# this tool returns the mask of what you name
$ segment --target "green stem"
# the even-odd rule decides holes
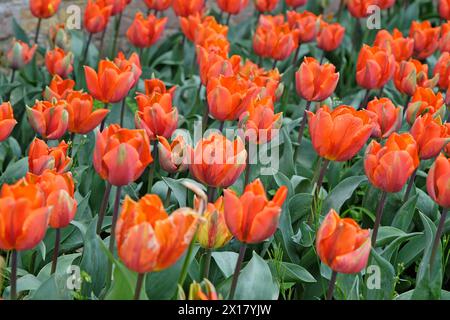
[[[140,273],[138,276],[136,286],[134,297],[134,300],[140,300],[140,295],[142,288],[143,283],[145,278],[145,274],[144,273]]]
[[[84,65],[86,62],[86,60],[90,44],[92,40],[93,34],[91,33],[89,33],[88,39],[83,53],[82,62]]]
[[[38,21],[34,40],[35,44],[38,44],[39,33],[40,33],[42,19],[40,18],[39,17]]]
[[[414,184],[418,169],[418,167],[413,173],[410,178],[408,184],[403,200],[403,202],[406,202],[409,198],[410,193]]]
[[[112,185],[108,182],[106,182],[106,186],[101,204],[98,217],[97,226],[96,230],[97,234],[100,234],[102,229],[103,222],[105,215],[111,190]]]
[[[13,83],[15,79],[16,69],[12,69],[11,77],[10,82],[11,83]]]
[[[204,278],[208,279],[209,275],[210,265],[211,264],[212,250],[209,248],[207,248],[206,251],[204,267],[203,278]]]
[[[250,140],[246,145],[247,153],[246,166],[245,173],[244,188],[247,186],[250,180],[251,171],[250,150]]]
[[[100,128],[100,132],[102,132],[104,130],[106,122],[107,117],[105,117],[102,122]],[[104,105],[104,109],[108,109],[109,105],[109,103],[105,102]]]
[[[233,300],[239,277],[240,270],[241,270],[247,246],[245,243],[242,243],[240,249],[238,258],[233,276],[231,287],[230,289],[229,300]]]
[[[329,285],[327,293],[326,300],[331,300],[333,296],[335,285],[336,284],[337,272],[333,271],[331,277],[329,284]]]
[[[115,235],[115,231],[119,213],[120,203],[121,191],[122,187],[117,185],[116,190],[116,195],[114,204],[114,208],[112,220],[111,230],[109,244],[109,250],[112,256],[114,256]],[[107,276],[108,288],[109,288],[111,280],[112,274],[112,262],[110,261],[108,265]]]
[[[124,116],[125,112],[126,98],[125,96],[122,101],[121,107],[120,120],[120,126],[123,127]]]
[[[55,242],[53,255],[51,271],[51,274],[54,274],[56,270],[58,258],[60,244],[61,234],[60,228],[57,228],[55,231]]]
[[[228,26],[229,26],[231,18],[231,13],[229,13],[227,17],[226,24]]]
[[[300,126],[298,136],[298,140],[296,149],[294,155],[294,161],[297,161],[300,153],[300,149],[303,137],[303,136],[307,121],[307,111],[309,111],[312,103],[311,101],[307,101],[306,106],[304,111],[302,120]]]
[[[358,110],[362,109],[366,107],[369,99],[370,93],[370,89],[366,89],[366,92],[364,97],[359,106]]]
[[[380,198],[379,204],[377,209],[376,218],[374,225],[374,230],[373,228],[371,243],[372,243],[372,247],[376,247],[376,242],[377,236],[383,213],[387,197],[387,192],[383,191],[383,192]]]
[[[10,286],[10,299],[12,300],[16,300],[17,294],[17,251],[13,249],[11,256],[11,267]]]
[[[185,259],[183,263],[182,270],[179,277],[178,284],[182,287],[184,283],[187,276],[188,269],[191,258],[193,252],[193,248],[196,240],[196,236],[194,236],[188,248]]]
[[[444,230],[447,215],[448,211],[448,208],[443,208],[439,223],[433,244],[432,251],[430,259],[430,270],[433,270],[433,267],[435,262],[435,258],[437,251],[438,248],[440,244],[440,240]]]
[[[149,169],[148,179],[147,190],[147,194],[150,194],[152,189],[154,177],[155,167],[156,167],[156,163],[158,160],[158,156],[157,143],[154,141],[152,141],[152,152],[153,162],[150,164]]]

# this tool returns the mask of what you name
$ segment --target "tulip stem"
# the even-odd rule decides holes
[[[303,136],[307,121],[307,111],[309,111],[312,103],[311,101],[307,101],[304,113],[303,112],[303,117],[300,126],[298,136],[298,144],[295,151],[294,156],[294,161],[295,163],[298,159],[300,153],[300,149],[303,137]]]
[[[125,96],[122,100],[121,108],[120,119],[120,126],[123,127],[124,116],[125,110],[126,101],[126,97]]]
[[[247,156],[246,161],[245,177],[244,184],[244,189],[248,184],[250,180],[251,169],[250,148],[250,140],[246,145]]]
[[[135,292],[134,296],[134,300],[140,300],[140,295],[142,288],[145,277],[145,274],[143,273],[138,274],[138,275]]]
[[[16,250],[12,250],[11,259],[11,266],[10,285],[10,299],[12,300],[16,300],[17,294],[17,252]]]
[[[99,59],[101,59],[103,55],[103,51],[105,35],[106,34],[107,26],[105,26],[104,30],[102,32],[100,40],[99,55]]]
[[[278,61],[275,59],[274,59],[272,67],[272,69],[276,69]]]
[[[358,110],[365,108],[368,102],[370,94],[370,89],[366,89],[365,95],[358,108]]]
[[[326,300],[331,300],[333,296],[334,291],[337,277],[337,272],[333,270],[329,284],[328,291],[327,290]]]
[[[340,3],[339,8],[335,17],[336,17],[336,21],[338,21],[339,23],[345,4],[345,0],[341,0]]]
[[[190,263],[193,250],[194,244],[196,241],[196,236],[194,236],[188,248],[185,259],[183,263],[182,269],[178,282],[179,286],[181,286],[182,287],[185,281],[187,275],[189,264]]]
[[[384,90],[384,86],[380,88],[379,94],[378,98],[382,98]]]
[[[118,218],[120,203],[121,191],[122,187],[117,185],[116,190],[116,194],[115,198],[113,215],[112,220],[110,237],[109,246],[109,250],[112,256],[114,256],[115,235],[115,231]],[[110,261],[108,265],[107,276],[106,280],[108,285],[107,286],[108,289],[111,281],[112,273],[112,261]]]
[[[297,65],[299,55],[301,48],[301,44],[299,44],[295,53],[293,63],[294,67],[298,66]]]
[[[51,271],[51,274],[54,274],[56,270],[58,257],[60,244],[61,234],[60,228],[56,228],[55,231],[55,242],[53,255]]]
[[[35,36],[35,39],[34,40],[35,44],[38,44],[38,40],[41,26],[42,19],[40,17],[38,20]]]
[[[105,117],[102,122],[100,127],[100,131],[103,131],[104,127],[105,129],[106,119],[108,117]],[[108,109],[109,108],[109,104],[105,102],[104,105],[104,109]]]
[[[231,16],[231,13],[229,13],[226,20],[226,25],[229,26],[231,18],[232,14]]]
[[[16,70],[14,69],[12,69],[11,77],[10,82],[11,83],[13,83],[15,79]]]
[[[205,260],[204,267],[203,278],[204,278],[208,279],[209,275],[210,265],[211,264],[212,250],[209,248],[207,248],[205,254]]]
[[[440,240],[444,230],[447,215],[448,211],[448,208],[443,208],[439,223],[433,244],[432,251],[430,259],[430,269],[431,273],[434,265],[437,250],[440,244]]]
[[[242,243],[240,249],[239,254],[234,273],[230,290],[229,299],[229,300],[233,300],[238,281],[240,270],[241,270],[247,246],[245,243]]]
[[[410,178],[408,184],[403,200],[403,202],[406,202],[409,198],[410,193],[414,184],[418,169],[418,167],[413,173]]]
[[[326,159],[324,159],[319,175],[317,182],[316,187],[317,194],[319,194],[323,183],[324,178],[330,162],[330,160]]]
[[[223,131],[223,127],[224,128],[225,121],[221,121],[219,126],[219,130],[222,134]]]
[[[210,187],[210,185],[207,190],[208,202],[213,203],[216,199],[215,200],[216,194],[216,190],[218,190],[214,187]]]
[[[152,142],[151,144],[153,149],[152,150],[152,155],[153,161],[150,165],[149,168],[148,181],[147,190],[147,194],[150,194],[152,189],[154,177],[154,173],[158,155],[157,147],[157,143],[156,142]]]
[[[116,53],[117,44],[118,36],[122,18],[123,12],[123,10],[115,20],[115,25],[113,43],[111,57],[115,57]]]
[[[99,213],[98,217],[97,226],[96,230],[97,234],[100,234],[102,229],[102,226],[107,207],[111,189],[112,185],[108,182],[105,183],[107,183],[106,186],[101,204]]]
[[[380,198],[379,204],[377,209],[376,218],[374,225],[374,230],[373,228],[371,243],[372,243],[372,247],[376,247],[376,242],[377,236],[383,213],[387,197],[387,192],[385,191],[384,190]]]
[[[84,49],[82,60],[82,63],[85,64],[86,62],[86,60],[90,44],[92,40],[93,34],[91,33],[89,33],[88,39],[86,45]]]

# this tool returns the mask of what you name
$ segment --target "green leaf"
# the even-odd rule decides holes
[[[13,29],[14,37],[18,40],[20,40],[28,44],[30,44],[29,39],[26,33],[19,23],[17,22],[15,18],[13,18]]]
[[[405,235],[405,232],[401,230],[394,227],[388,226],[383,226],[379,228],[379,232],[377,238],[377,246],[382,246],[396,238],[400,237]]]
[[[281,172],[285,174],[287,176],[291,176],[295,173],[295,169],[293,155],[293,150],[291,140],[288,133],[286,128],[283,127],[281,130],[283,141],[283,154],[280,160],[279,167]]]
[[[407,232],[413,218],[415,211],[416,204],[419,196],[415,195],[407,200],[399,210],[395,216],[393,222],[392,221],[392,226],[404,231]]]
[[[238,253],[225,251],[223,252],[212,252],[212,257],[223,274],[226,278],[230,277],[234,272],[234,271],[238,257]]]
[[[53,274],[39,286],[39,288],[31,295],[31,300],[69,300],[73,299],[72,291],[68,289],[67,284],[68,274],[64,275]]]
[[[278,276],[284,282],[301,282],[312,283],[316,282],[316,279],[303,267],[299,265],[291,263],[285,262],[281,262],[279,263],[273,260],[269,260],[268,264],[274,276]]]
[[[28,170],[28,157],[25,157],[13,163],[10,163],[5,171],[0,177],[0,186],[4,183],[11,184],[15,182],[21,178],[25,176]]]
[[[395,286],[395,276],[396,276],[394,267],[385,259],[377,253],[375,249],[372,248],[371,253],[371,257],[369,260],[368,267],[372,266],[375,272],[371,273],[366,273],[366,280],[365,278],[366,285],[364,286],[365,290],[365,296],[367,300],[390,300],[393,298]],[[380,287],[378,288],[374,287],[369,289],[368,284],[376,284],[377,277],[379,277],[380,283]]]
[[[313,200],[313,196],[309,193],[300,193],[302,194],[297,194],[290,198],[289,203],[289,210],[291,214],[292,223],[294,223],[299,220],[302,220],[303,217],[311,213],[311,205]]]
[[[63,255],[58,257],[58,261],[57,266],[55,273],[55,275],[63,275],[67,276],[68,272],[67,271],[69,267],[73,265],[73,261],[77,258],[81,256],[81,253],[72,253],[74,254]],[[51,275],[51,269],[52,263],[50,262],[41,269],[37,276],[37,277],[40,281],[44,281],[48,279]]]
[[[331,208],[335,210],[335,211],[339,212],[343,204],[352,196],[355,191],[363,182],[367,181],[367,176],[353,176],[348,178],[347,178],[340,182],[328,195],[325,199],[323,205],[322,214],[327,214]]]

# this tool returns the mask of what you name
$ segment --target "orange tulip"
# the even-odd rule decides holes
[[[28,120],[32,128],[46,140],[58,140],[66,133],[68,126],[68,113],[66,109],[67,102],[63,100],[50,102],[46,101],[36,101],[34,106],[32,108],[26,107],[26,109]]]
[[[377,115],[377,120],[379,128],[373,135],[375,137],[380,138],[385,138],[389,137],[392,133],[401,129],[402,125],[402,118],[403,116],[402,107],[395,107],[391,100],[387,98],[382,98],[380,99],[376,98],[369,102],[367,106],[367,110],[372,112]]]
[[[213,52],[208,52],[204,47],[197,46],[197,57],[199,68],[199,72],[202,84],[207,86],[210,79],[217,78],[221,76],[229,77],[233,76],[240,67],[241,57],[237,55],[233,55],[232,57],[228,58],[224,58],[220,55]]]
[[[314,114],[309,111],[307,112],[309,125],[309,129],[313,146],[316,151],[321,157],[334,161],[346,161],[354,157],[363,147],[376,128],[376,124],[372,113],[365,110],[356,111],[353,107],[342,105],[331,111],[328,106],[324,105]]]
[[[130,69],[134,76],[134,82],[133,86],[136,86],[138,84],[140,76],[142,75],[142,69],[139,56],[137,53],[133,52],[127,60],[124,54],[124,53],[120,51],[117,56],[114,60],[114,63],[123,71],[129,71]]]
[[[123,12],[126,7],[131,1],[132,0],[103,0],[107,3],[105,4],[112,7],[111,11],[111,15],[113,15],[114,16]]]
[[[231,185],[237,180],[244,170],[246,166],[247,153],[243,141],[238,137],[234,142],[229,140],[220,133],[214,132],[207,137],[198,142],[194,149],[190,148],[189,169],[193,177],[199,181],[211,187],[227,187]]]
[[[273,235],[278,227],[279,218],[282,212],[282,207],[287,195],[288,191],[286,186],[279,187],[272,200],[267,199],[265,188],[259,178],[246,186],[243,194],[239,197],[230,189],[224,190],[224,211],[226,223],[230,231],[236,239],[243,243],[260,243]]]
[[[67,98],[67,105],[66,109],[68,113],[69,120],[68,125],[68,129],[70,133],[86,134],[88,133],[98,126],[109,113],[109,109],[100,108],[93,111],[93,99],[89,94],[76,91],[69,94]]]
[[[38,18],[45,19],[52,17],[58,10],[61,0],[30,0],[29,2],[30,8],[32,15]]]
[[[209,280],[205,278],[200,284],[195,281],[190,285],[189,291],[189,295],[187,300],[200,300],[204,301],[213,300],[222,300],[222,296],[218,295],[214,286]],[[179,300],[186,300],[185,294],[181,290]]]
[[[404,61],[397,63],[395,72],[394,77],[394,83],[398,91],[407,95],[411,96],[417,91],[417,87],[432,88],[435,86],[439,78],[440,77],[436,76],[432,79],[428,79],[428,64],[423,64],[419,61],[414,59],[410,59],[409,61]]]
[[[202,14],[204,10],[205,5],[205,1],[203,0],[173,0],[172,8],[177,16],[180,17],[186,17],[190,15],[197,14],[197,13]]]
[[[28,158],[29,172],[37,175],[41,175],[44,171],[48,169],[53,170],[58,173],[63,173],[68,171],[72,163],[72,161],[67,155],[68,144],[63,141],[56,147],[49,148],[46,143],[42,140],[35,138],[32,142],[29,149]]]
[[[377,5],[383,10],[389,9],[390,8],[395,4],[396,0],[377,0],[376,6]]]
[[[281,81],[281,76],[277,68],[267,71],[263,68],[261,68],[256,64],[249,60],[246,60],[242,66],[239,66],[239,70],[235,71],[239,76],[249,81],[253,82],[259,89],[258,95],[262,98],[270,96],[274,102],[279,98],[283,91],[278,89],[281,87],[279,85]]]
[[[232,120],[237,120],[244,111],[247,110],[250,103],[257,93],[258,88],[252,83],[235,75],[228,77],[221,76],[209,80],[207,90],[207,98],[209,109],[209,113],[216,119],[221,121]]]
[[[445,124],[444,125],[439,117],[435,118],[430,114],[426,114],[423,116],[419,116],[415,121],[410,131],[411,135],[413,136],[417,143],[420,158],[424,160],[433,158],[439,155],[443,148],[450,140],[450,132]]]
[[[73,90],[75,85],[75,81],[71,79],[62,79],[59,75],[55,75],[52,79],[49,85],[44,89],[43,95],[44,99],[48,101],[52,101],[54,99],[58,100],[65,99]]]
[[[338,23],[334,23],[330,24],[323,22],[321,22],[319,31],[317,35],[317,46],[321,49],[325,51],[333,51],[337,49],[341,44],[343,40],[345,33],[345,28]]]
[[[441,154],[436,160],[429,172],[427,178],[427,189],[428,193],[433,200],[441,206],[445,208],[450,208],[450,159]]]
[[[50,26],[48,33],[49,33],[49,40],[52,48],[53,47],[58,47],[64,50],[65,51],[70,51],[71,47],[71,36],[68,29],[64,23],[61,23]]]
[[[407,107],[406,114],[406,118],[408,123],[413,124],[417,117],[426,113],[430,113],[436,117],[439,116],[443,119],[445,114],[445,109],[444,100],[442,95],[440,92],[434,93],[432,89],[419,87],[411,98],[410,102]]]
[[[144,0],[144,2],[146,5],[148,9],[159,11],[164,11],[168,9],[172,4],[173,0]]]
[[[341,219],[335,210],[331,209],[323,221],[317,233],[316,242],[317,253],[323,263],[330,267],[333,271],[346,274],[358,273],[366,267],[371,249],[370,233],[368,229],[362,229],[352,218],[345,218]]]
[[[308,0],[286,0],[286,5],[295,9],[295,8],[303,6],[306,4]]]
[[[450,21],[446,23],[443,23],[441,26],[441,36],[439,42],[439,50],[442,52],[450,52]]]
[[[382,88],[392,77],[395,71],[395,59],[393,55],[378,47],[371,47],[364,45],[361,50],[358,57],[356,71],[356,77],[358,85],[366,89]]]
[[[260,12],[268,12],[272,11],[276,8],[278,4],[278,0],[255,0],[255,5],[256,9]]]
[[[187,17],[181,17],[179,18],[182,31],[188,40],[198,45],[204,46],[208,39],[208,38],[222,35],[222,36],[226,38],[228,33],[228,26],[223,25],[219,24],[213,16],[209,16],[203,17],[199,14],[195,14]]]
[[[10,67],[14,70],[20,69],[27,65],[33,58],[35,52],[37,48],[36,44],[30,47],[25,43],[19,40],[14,40],[13,44],[10,50],[6,53],[6,58]]]
[[[401,191],[411,175],[417,169],[419,164],[419,160],[417,144],[412,136],[408,133],[398,134],[394,132],[389,137],[384,147],[374,140],[370,143],[366,151],[364,162],[365,173],[372,185],[384,191],[393,193]]]
[[[288,11],[286,13],[289,26],[292,30],[298,31],[299,41],[300,44],[310,42],[314,40],[317,34],[318,26],[319,21],[317,16],[313,13],[305,10],[304,12]]]
[[[101,32],[105,30],[109,22],[110,17],[112,13],[112,6],[107,4],[103,1],[95,1],[89,0],[84,13],[84,26],[87,31],[92,34]]]
[[[137,130],[125,129],[116,124],[114,124],[97,133],[96,145],[94,150],[93,161],[95,169],[102,179],[106,180],[111,184],[117,186],[125,186],[136,180],[140,177],[147,166],[153,161],[148,138],[144,130]]]
[[[133,201],[130,197],[126,196],[119,219],[117,223],[116,231],[118,254],[120,258],[128,268],[141,274],[153,271],[159,271],[167,268],[174,264],[181,256],[189,245],[194,235],[198,225],[199,217],[191,208],[181,208],[172,213],[170,216],[165,212],[163,204],[159,197],[151,194],[147,194],[137,202]]]
[[[10,135],[17,122],[14,117],[13,110],[13,109],[10,102],[5,102],[0,104],[0,142],[1,142],[7,139]]]
[[[67,53],[63,50],[59,48],[55,48],[55,49],[46,53],[45,59],[45,63],[48,71],[52,76],[57,75],[63,78],[67,78],[73,70],[73,55],[71,52]]]
[[[47,170],[41,175],[35,175],[31,173],[28,173],[25,179],[29,184],[37,184],[43,192],[46,200],[46,205],[52,208],[50,213],[49,224],[52,228],[63,228],[69,225],[75,216],[77,208],[77,202],[74,197],[74,184],[71,172],[60,174],[53,171]]]
[[[410,59],[412,57],[414,50],[414,40],[411,38],[403,36],[402,32],[395,28],[392,33],[386,30],[380,30],[377,34],[374,42],[374,46],[377,46],[393,54],[397,62]]]
[[[226,37],[221,34],[213,33],[205,39],[204,38],[201,47],[203,48],[209,53],[213,53],[220,56],[224,58],[228,58],[228,56],[230,49],[230,43],[227,39]]]
[[[371,10],[368,10],[370,6],[378,4],[378,0],[347,0],[346,3],[347,3],[347,7],[351,15],[356,18],[363,18],[367,17],[371,14]]]
[[[450,53],[446,52],[444,52],[440,57],[437,62],[434,69],[434,76],[438,75],[439,80],[438,82],[440,89],[445,90],[449,87],[450,83]]]
[[[126,34],[129,41],[135,46],[139,48],[147,48],[151,46],[158,41],[161,37],[168,19],[167,17],[159,19],[154,15],[148,15],[146,18],[141,12],[137,12],[133,21],[131,25],[128,29]]]
[[[425,21],[421,22],[413,21],[410,28],[410,32],[409,36],[414,40],[414,55],[419,59],[424,59],[428,57],[434,53],[437,48],[439,44],[440,31],[440,27],[432,28],[430,21]]]
[[[188,169],[188,150],[186,142],[182,135],[180,135],[173,139],[171,144],[167,141],[166,137],[158,136],[158,157],[161,168],[168,173],[183,172]]]
[[[438,5],[439,14],[442,19],[446,20],[450,20],[450,0],[439,0]]]
[[[98,69],[98,73],[88,66],[84,66],[86,81],[89,92],[94,98],[105,103],[115,103],[120,101],[128,95],[130,89],[133,87],[135,80],[133,72],[130,67],[126,70],[121,70],[117,65],[110,61],[106,60],[101,60]]]
[[[315,59],[311,57],[305,57],[304,60],[296,74],[296,89],[299,96],[308,101],[323,101],[331,96],[336,88],[339,78],[339,73],[335,71],[335,65],[328,63],[322,65]]]
[[[212,249],[216,249],[220,248],[224,246],[231,240],[232,236],[231,232],[229,230],[225,221],[224,210],[224,204],[223,197],[219,197],[215,203],[208,203],[207,207],[204,213],[203,217],[206,221],[200,224],[197,233],[197,239],[200,245],[204,248]],[[198,208],[199,204],[196,197],[195,207]]]
[[[248,0],[217,0],[217,4],[221,11],[234,15],[238,14],[247,7],[248,4]]]

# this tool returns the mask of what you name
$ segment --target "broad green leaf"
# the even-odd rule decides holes
[[[28,170],[28,157],[25,157],[13,163],[10,163],[5,171],[0,177],[0,186],[4,183],[11,184],[15,182],[21,178],[25,176]]]
[[[268,260],[268,264],[272,273],[276,277],[280,278],[284,282],[299,282],[312,283],[317,281],[304,267],[292,263],[284,262],[277,262],[273,260]]]
[[[223,274],[226,278],[230,277],[234,272],[235,266],[238,258],[238,254],[234,252],[222,251],[224,252],[212,252],[212,257]]]
[[[365,298],[368,300],[390,300],[393,298],[395,286],[395,278],[396,274],[394,268],[389,262],[376,252],[376,250],[372,248],[371,255],[369,259],[368,268],[371,267],[373,268],[373,273],[366,273],[364,290],[365,288]],[[379,284],[379,288],[377,288],[377,280],[379,280]],[[378,279],[376,278],[381,277]]]
[[[410,198],[409,198],[407,202],[401,207],[395,216],[393,222],[392,221],[392,226],[404,231],[407,232],[413,218],[415,211],[415,207],[419,196],[417,195],[416,195]]]
[[[328,195],[325,199],[323,205],[322,214],[324,215],[328,213],[331,208],[339,212],[343,204],[352,196],[355,191],[363,182],[367,181],[367,176],[354,176],[346,179],[340,182]]]

